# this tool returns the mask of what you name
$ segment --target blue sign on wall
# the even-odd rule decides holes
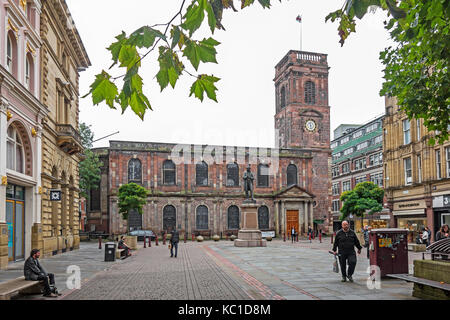
[[[11,223],[7,223],[8,235],[8,248],[13,248],[13,224]]]

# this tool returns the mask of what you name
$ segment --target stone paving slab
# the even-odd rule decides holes
[[[208,241],[202,243],[190,242],[179,244],[179,254],[177,258],[170,258],[167,246],[161,245],[143,249],[142,244],[132,257],[114,262],[104,262],[104,250],[98,250],[98,243],[81,243],[81,249],[44,259],[42,263],[49,272],[55,273],[57,286],[64,295],[60,299],[73,300],[248,300],[349,300],[412,299],[412,284],[396,279],[382,280],[382,290],[371,290],[366,286],[368,261],[364,251],[359,257],[354,276],[355,283],[340,283],[340,275],[332,271],[333,256],[328,253],[331,247],[330,243],[302,241],[293,243],[276,240],[267,243],[266,248],[236,248],[231,241],[212,242]],[[69,265],[77,265],[81,268],[82,281],[81,290],[69,290],[66,286],[67,277],[66,270]],[[0,281],[17,278],[23,274],[23,262],[11,264],[9,270],[0,272]],[[413,264],[413,259],[421,259],[421,254],[410,254],[410,269]],[[22,299],[42,299],[38,295]]]

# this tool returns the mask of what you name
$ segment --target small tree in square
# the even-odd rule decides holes
[[[119,214],[122,214],[122,218],[128,222],[129,214],[131,210],[136,210],[140,215],[144,214],[142,209],[146,202],[147,197],[148,193],[145,188],[135,183],[129,183],[122,185],[119,189],[118,195],[119,199],[118,205],[119,209]]]
[[[383,206],[382,206],[384,194],[384,190],[377,185],[372,182],[363,182],[356,185],[354,189],[346,192],[342,193],[340,199],[343,205],[341,209],[341,220],[345,220],[348,216],[352,215],[358,217],[360,217],[362,222],[363,217],[366,212],[371,215],[371,214],[382,211]]]

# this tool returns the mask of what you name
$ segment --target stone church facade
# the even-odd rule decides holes
[[[236,234],[242,226],[241,206],[245,198],[242,176],[249,163],[254,176],[254,197],[258,206],[258,224],[261,231],[275,231],[277,236],[282,236],[293,227],[302,234],[306,233],[309,226],[329,232],[332,225],[330,218],[330,164],[331,160],[328,94],[328,67],[326,54],[290,51],[276,67],[275,83],[276,93],[276,108],[275,123],[277,147],[268,149],[255,147],[179,145],[165,143],[110,141],[110,147],[94,149],[103,163],[101,181],[98,190],[92,190],[87,212],[87,230],[104,231],[110,234],[120,234],[126,232],[127,228],[151,230],[158,234],[175,226],[182,234],[225,235]],[[137,213],[130,214],[128,222],[122,220],[118,212],[118,190],[120,186],[133,181],[147,188],[149,195],[142,216]]]

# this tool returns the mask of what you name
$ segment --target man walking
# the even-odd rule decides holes
[[[292,239],[292,243],[294,243],[295,239],[296,231],[295,233],[295,229],[296,228],[292,227],[291,232]]]
[[[175,259],[177,256],[178,246],[179,238],[179,234],[177,230],[175,228],[171,233],[170,243],[171,245],[171,250],[170,248],[171,256],[169,257],[173,257],[173,250],[175,247]]]
[[[38,249],[33,249],[30,254],[30,257],[26,261],[24,265],[24,272],[25,280],[36,281],[43,281],[44,287],[44,296],[53,298],[58,296],[57,290],[55,286],[54,273],[47,273],[43,267],[39,264],[40,250]]]
[[[366,225],[365,227],[364,225],[363,237],[364,235],[364,247],[368,248],[367,249],[367,259],[369,259],[369,236],[371,227]]]
[[[357,260],[356,255],[354,248],[356,246],[358,250],[358,254],[360,254],[362,248],[358,239],[354,231],[351,230],[348,222],[343,220],[342,225],[342,229],[338,231],[336,235],[335,240],[332,251],[336,254],[336,250],[338,247],[340,257],[339,257],[342,275],[342,282],[346,282],[347,278],[350,282],[354,282],[352,276],[354,272],[356,265]],[[348,264],[348,271],[347,268],[347,262]]]

